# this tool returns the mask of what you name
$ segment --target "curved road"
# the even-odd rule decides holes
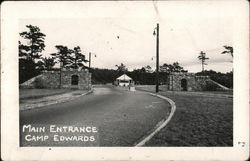
[[[134,92],[127,91],[126,89],[120,87],[106,86],[98,86],[100,87],[95,87],[93,93],[83,96],[71,101],[48,106],[38,109],[29,110],[20,112],[20,126],[31,124],[48,126],[53,124],[60,125],[67,125],[86,126],[91,125],[97,127],[98,131],[98,140],[97,144],[88,146],[132,146],[151,131],[157,124],[160,121],[169,114],[170,106],[167,102],[159,98],[152,96],[147,93],[138,91]],[[78,142],[72,143],[73,142],[67,143],[64,142],[60,143],[46,142],[37,144],[27,143],[23,141],[24,134],[21,133],[20,140],[21,146],[27,146],[31,145],[36,146],[85,146]]]

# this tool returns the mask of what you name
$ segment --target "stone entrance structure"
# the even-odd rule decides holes
[[[205,90],[207,84],[212,82],[212,81],[209,76],[197,76],[193,73],[181,72],[174,72],[169,74],[167,81],[168,79],[167,86],[168,90],[177,91],[200,91]]]
[[[71,69],[69,70],[63,69],[61,75],[61,87],[64,88],[71,88],[86,89],[90,89],[91,85],[91,74],[87,69],[85,70],[81,70]]]
[[[62,71],[43,71],[42,74],[27,81],[20,85],[20,87],[25,88],[67,88],[86,89],[91,89],[91,73],[86,69],[84,70],[83,68],[82,70],[78,69],[62,69]]]

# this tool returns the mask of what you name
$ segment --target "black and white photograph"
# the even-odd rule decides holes
[[[84,148],[91,151],[84,157],[91,159],[90,155],[95,153],[94,149],[88,148],[97,148],[96,153],[103,154],[99,148],[111,148],[124,160],[139,160],[143,158],[154,160],[158,158],[162,160],[178,158],[198,158],[207,160],[214,159],[220,160],[235,159],[244,160],[249,157],[249,58],[249,30],[248,15],[248,4],[244,1],[233,1],[229,2],[221,1],[205,1],[201,3],[197,1],[135,1],[65,2],[15,2],[13,9],[9,3],[3,3],[1,12],[2,26],[7,31],[6,27],[12,25],[16,26],[12,30],[13,38],[9,38],[6,32],[0,31],[5,41],[2,46],[1,51],[8,56],[2,57],[1,80],[2,119],[1,137],[5,146],[9,137],[3,129],[14,130],[13,145],[17,146],[14,160],[31,159],[43,160],[52,159],[58,160],[60,156],[56,156],[61,148],[72,148],[70,152]],[[112,156],[112,152],[96,158],[96,160],[120,159]],[[67,160],[78,160],[85,155],[76,153]],[[223,148],[226,153],[233,155],[220,156]],[[11,114],[15,115],[11,124],[7,121],[11,118]],[[46,152],[43,157],[39,153],[43,148]],[[62,156],[66,156],[67,149],[62,149]],[[30,152],[26,157],[24,154],[35,150],[32,157]],[[7,17],[15,20],[4,21]],[[135,153],[141,150],[147,150],[145,152]],[[11,154],[5,154],[6,160]],[[241,12],[235,13],[240,8]],[[10,99],[11,94],[14,99]],[[128,148],[123,150],[119,148]]]

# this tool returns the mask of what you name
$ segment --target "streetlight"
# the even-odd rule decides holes
[[[96,56],[96,54],[90,52],[89,53],[89,72],[90,74],[91,64],[91,55],[94,54],[95,58]],[[90,85],[89,83],[89,88],[91,88]],[[91,82],[90,81],[90,83],[91,83]]]
[[[89,71],[91,67],[91,55],[94,54],[95,58],[96,56],[96,54],[90,52],[89,53]]]
[[[156,28],[154,28],[154,29],[153,35],[155,36],[156,34],[156,93],[158,93],[159,89],[159,25],[158,22]]]

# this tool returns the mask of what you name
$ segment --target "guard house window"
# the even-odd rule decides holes
[[[78,75],[72,75],[71,80],[71,85],[78,85],[79,78]]]

